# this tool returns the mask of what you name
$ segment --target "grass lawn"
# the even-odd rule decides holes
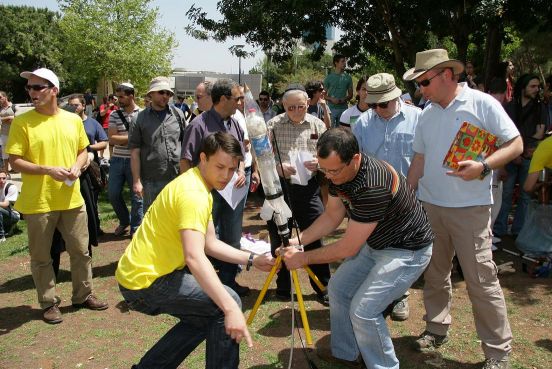
[[[111,233],[117,224],[110,206],[103,194],[100,205],[102,227],[107,233],[102,239],[101,245],[94,249],[93,259],[94,287],[98,296],[110,302],[110,308],[102,312],[76,310],[71,307],[71,284],[68,253],[63,253],[57,291],[62,299],[61,310],[64,317],[64,323],[53,326],[43,323],[36,300],[36,293],[30,272],[25,222],[19,222],[20,233],[8,239],[0,248],[0,369],[70,368],[117,369],[130,368],[177,320],[167,315],[152,317],[129,311],[122,299],[113,275],[119,258],[129,241],[129,237],[115,237]],[[291,332],[291,304],[275,300],[270,294],[265,299],[250,328],[255,343],[252,350],[241,344],[241,368],[256,369],[270,369],[287,368],[293,336],[293,369],[308,369],[305,354],[314,361],[319,369],[340,368],[320,361],[311,350],[317,347],[328,347],[330,338],[329,310],[317,302],[304,272],[299,273],[314,345],[303,352],[298,334]],[[552,364],[552,278],[532,279],[522,271],[521,260],[499,252],[495,256],[497,264],[512,260],[517,272],[501,275],[501,281],[507,300],[510,321],[514,335],[512,362],[514,369],[550,369]],[[422,318],[424,312],[421,284],[417,284],[411,289],[410,306],[410,319],[404,322],[388,322],[401,367],[406,369],[451,368],[480,369],[483,356],[473,322],[471,307],[464,283],[454,274],[453,324],[450,333],[451,341],[438,351],[421,354],[413,351],[410,345],[424,329]],[[241,284],[250,286],[253,290],[251,295],[243,299],[244,311],[247,317],[266,278],[266,273],[251,271],[241,273],[238,278]],[[258,206],[251,200],[244,216],[245,231],[256,234],[265,227],[258,218]],[[197,369],[204,367],[205,345],[201,345],[186,360],[180,368]]]

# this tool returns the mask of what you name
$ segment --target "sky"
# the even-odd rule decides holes
[[[233,45],[245,45],[244,51],[254,52],[256,48],[251,45],[247,45],[243,38],[233,40],[223,43],[218,43],[214,41],[202,41],[196,40],[186,34],[184,28],[189,22],[185,12],[195,3],[206,11],[209,17],[220,20],[221,16],[216,7],[217,0],[185,0],[181,1],[175,0],[153,0],[150,6],[159,8],[159,25],[174,33],[179,45],[173,52],[173,58],[172,63],[174,68],[184,68],[189,71],[210,71],[224,73],[238,73],[239,67],[239,59],[230,53],[229,48]],[[3,5],[25,5],[59,11],[57,0],[2,0]],[[259,50],[254,57],[241,59],[242,73],[246,73],[264,58],[264,54]]]

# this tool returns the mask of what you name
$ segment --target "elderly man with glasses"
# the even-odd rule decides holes
[[[394,77],[387,73],[379,73],[369,77],[366,83],[366,96],[365,101],[370,109],[362,115],[354,126],[353,133],[358,140],[361,151],[366,154],[371,155],[392,165],[395,170],[406,177],[414,153],[412,147],[416,126],[422,109],[403,103],[400,98],[402,91],[396,86]],[[408,293],[399,300],[394,303],[390,310],[391,319],[398,321],[403,321],[409,318]]]
[[[285,196],[286,201],[293,212],[293,216],[301,230],[308,228],[324,210],[321,198],[320,187],[316,175],[318,169],[316,157],[316,145],[321,134],[326,131],[324,122],[312,115],[307,113],[308,101],[308,96],[302,85],[294,84],[289,86],[282,99],[285,112],[268,121],[268,128],[272,139],[273,147],[279,148],[276,153],[277,169]],[[279,272],[276,284],[276,297],[283,300],[289,300],[291,287],[289,272],[283,267]],[[327,285],[330,278],[330,269],[327,263],[310,265],[310,267],[323,284]],[[281,243],[276,225],[272,220],[268,224],[273,255]],[[320,290],[311,279],[311,285],[316,292],[318,300],[324,305],[328,305],[328,295]],[[308,175],[308,181],[304,182],[296,181],[294,177],[298,170],[306,170]],[[308,250],[320,248],[322,244],[320,240],[314,240],[304,247]],[[305,154],[311,158],[303,162],[299,159],[292,162],[292,158],[304,156]],[[292,230],[293,224],[290,220],[289,226]]]
[[[155,77],[151,82],[147,94],[151,100],[151,105],[138,113],[131,122],[128,146],[131,152],[131,168],[133,180],[133,192],[143,199],[143,211],[146,212],[162,189],[171,181],[179,175],[179,162],[181,151],[181,143],[186,122],[183,111],[170,105],[169,100],[174,94],[170,87],[170,80],[166,77]]]
[[[88,232],[86,211],[83,198],[80,192],[79,177],[88,160],[86,148],[89,144],[81,119],[76,115],[60,109],[57,104],[57,96],[59,92],[59,78],[50,70],[43,67],[32,72],[23,72],[19,75],[27,80],[26,88],[35,108],[13,119],[7,144],[10,163],[14,169],[22,173],[22,192],[15,204],[15,209],[24,215],[28,230],[28,245],[31,262],[31,269],[44,321],[51,324],[61,323],[63,318],[58,306],[62,300],[56,294],[56,282],[50,251],[54,230],[58,229],[66,242],[66,248],[71,261],[72,293],[72,303],[74,307],[84,307],[94,310],[104,310],[108,308],[108,304],[97,299],[92,292],[92,275],[91,258],[88,251]]]
[[[430,103],[421,114],[416,130],[413,146],[415,153],[408,174],[408,183],[417,193],[428,215],[433,230],[436,236],[432,259],[424,275],[424,296],[426,328],[417,341],[415,347],[420,351],[437,348],[446,343],[449,339],[447,334],[452,321],[451,315],[452,287],[450,278],[453,256],[457,255],[469,293],[477,332],[485,355],[484,369],[510,369],[509,358],[511,350],[512,334],[508,320],[506,303],[497,275],[497,268],[492,259],[490,219],[493,200],[491,192],[492,172],[521,154],[523,147],[522,139],[515,125],[497,100],[491,96],[468,87],[466,83],[458,83],[458,77],[465,68],[459,60],[449,59],[447,51],[443,49],[433,49],[417,53],[415,67],[407,71],[403,77],[406,81],[416,81],[421,87],[422,94]],[[459,130],[466,122],[495,135],[502,143],[494,153],[479,160],[463,160],[458,162],[458,169],[451,170],[444,167],[443,162]]]

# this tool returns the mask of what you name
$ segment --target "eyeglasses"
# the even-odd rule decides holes
[[[30,84],[32,85],[27,84],[26,86],[25,84],[25,90],[28,91],[32,90],[37,91],[43,91],[44,89],[48,89],[53,87],[53,86],[46,84],[47,85],[34,84]]]
[[[170,91],[166,90],[162,90],[158,91],[155,91],[160,95],[165,95],[169,96],[169,97],[173,95],[174,94]]]
[[[348,162],[344,164],[341,168],[337,169],[327,169],[320,167],[320,165],[317,166],[317,169],[321,172],[327,175],[334,176],[336,176],[340,174],[351,162],[351,160],[348,161]]]
[[[378,103],[374,103],[368,104],[369,108],[373,109],[377,109],[375,108],[378,107],[382,109],[386,109],[388,106],[390,102],[391,101],[387,101],[387,102]]]
[[[290,105],[292,106],[287,106],[286,110],[292,112],[296,110],[297,110],[301,111],[306,109],[306,105]]]
[[[428,79],[425,79],[421,81],[417,82],[420,86],[425,87],[426,87],[430,85],[432,79],[433,79],[439,75],[443,73],[444,73],[445,70],[442,70],[442,71],[438,73],[432,77]]]

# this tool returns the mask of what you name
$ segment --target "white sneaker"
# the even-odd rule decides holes
[[[499,243],[501,242],[501,238],[494,236],[492,238],[492,243],[494,244]]]

